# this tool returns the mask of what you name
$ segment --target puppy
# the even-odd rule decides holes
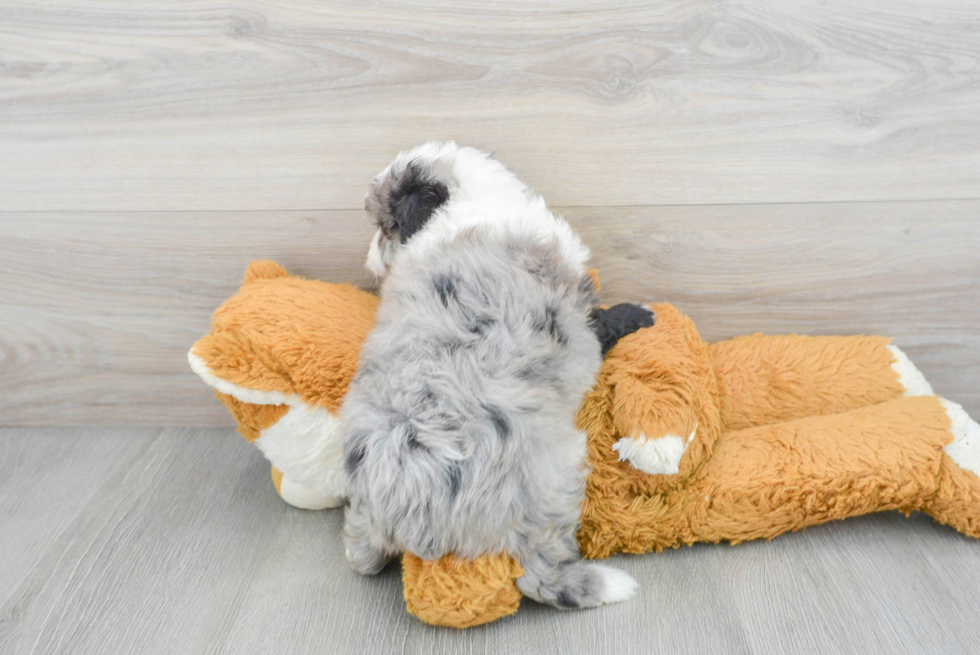
[[[451,552],[466,558],[505,551],[518,559],[526,572],[516,584],[530,598],[564,609],[590,607],[631,598],[637,583],[623,571],[581,560],[576,540],[587,472],[585,434],[574,425],[581,399],[593,383],[604,353],[622,336],[654,322],[651,312],[635,305],[621,305],[606,311],[598,309],[592,281],[585,268],[590,253],[570,227],[498,161],[483,152],[449,143],[430,143],[398,156],[372,183],[366,199],[366,211],[379,228],[370,246],[366,267],[384,279],[375,326],[363,346],[359,367],[340,412],[350,496],[343,535],[348,561],[360,574],[377,574],[392,555],[407,551],[431,560]]]

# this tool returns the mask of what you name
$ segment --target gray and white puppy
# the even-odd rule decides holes
[[[576,413],[600,366],[602,354],[621,336],[653,323],[650,311],[629,304],[599,311],[586,263],[590,253],[570,227],[498,161],[483,152],[449,143],[430,143],[398,156],[372,183],[365,205],[378,227],[368,258],[367,267],[384,278],[375,326],[363,346],[359,367],[340,412],[350,496],[343,535],[349,562],[361,574],[377,574],[392,555],[407,551],[431,560],[451,552],[466,558],[505,551],[518,559],[526,572],[516,583],[525,596],[565,609],[590,607],[631,598],[637,583],[623,571],[581,560],[576,540],[587,472],[585,434],[575,426]]]

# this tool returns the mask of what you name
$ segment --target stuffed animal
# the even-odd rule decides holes
[[[881,510],[922,511],[968,535],[980,538],[980,427],[957,405],[934,395],[928,382],[900,350],[881,337],[746,336],[708,345],[701,340],[692,321],[669,304],[655,304],[655,325],[624,338],[609,352],[592,391],[584,399],[577,420],[588,436],[588,479],[578,538],[584,556],[603,559],[616,552],[640,553],[696,543],[767,538],[827,521]],[[345,495],[341,445],[335,430],[336,412],[356,368],[358,347],[370,330],[378,299],[353,287],[299,279],[272,262],[252,262],[241,290],[215,313],[211,333],[196,343],[189,354],[190,365],[216,392],[238,421],[239,431],[271,460],[277,492],[292,505],[314,509],[340,505]],[[492,553],[471,562],[450,555],[428,562],[406,552],[401,560],[407,610],[428,623],[462,628],[486,623],[516,611],[522,596],[513,582],[523,574],[520,564],[506,553]]]

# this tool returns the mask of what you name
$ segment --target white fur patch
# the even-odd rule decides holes
[[[337,420],[327,409],[304,406],[293,406],[279,421],[262,432],[261,436],[253,442],[265,455],[274,466],[283,472],[284,479],[289,478],[323,498],[344,498],[347,494],[347,481],[343,466],[343,446]]]
[[[950,431],[953,436],[953,441],[943,448],[955,463],[962,468],[980,476],[980,425],[969,416],[960,405],[944,399],[940,400],[951,422]]]
[[[685,442],[680,436],[668,435],[657,438],[649,438],[641,432],[638,437],[621,438],[611,448],[618,453],[620,461],[629,461],[630,465],[639,470],[651,474],[677,474],[679,470],[679,464],[688,444],[692,441],[696,433],[696,426]]]
[[[906,397],[935,395],[931,386],[924,376],[911,361],[904,352],[894,345],[888,345],[887,349],[896,357],[890,366],[896,373],[905,390],[903,394]]]
[[[381,277],[386,276],[389,262],[385,260],[383,247],[384,237],[382,232],[379,228],[373,237],[370,245],[366,263],[366,268],[377,277]]]
[[[205,383],[220,392],[231,396],[242,402],[261,405],[278,405],[301,406],[306,405],[298,394],[287,394],[277,391],[262,391],[239,386],[215,375],[200,357],[189,351],[187,356],[191,369],[202,378]]]
[[[628,574],[622,570],[601,565],[595,565],[596,568],[600,570],[605,582],[604,589],[600,599],[603,604],[617,603],[628,600],[634,596],[639,586],[637,582]]]
[[[290,505],[301,509],[314,510],[319,510],[338,507],[345,502],[345,498],[341,496],[330,497],[321,495],[304,486],[294,482],[289,478],[284,476],[281,481],[280,488],[280,495],[284,501]]]

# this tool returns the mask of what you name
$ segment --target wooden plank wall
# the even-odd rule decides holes
[[[428,139],[451,138],[493,151],[559,208],[592,245],[607,299],[670,300],[692,315],[709,340],[750,332],[882,333],[894,336],[941,392],[980,415],[980,7],[974,2],[868,0],[864,3],[757,0],[724,3],[678,0],[634,5],[604,2],[318,2],[56,0],[43,4],[11,1],[0,4],[0,424],[229,425],[225,411],[186,367],[185,351],[207,328],[209,313],[235,289],[249,258],[274,258],[301,275],[371,284],[361,269],[370,230],[359,208],[367,182],[398,150]]]

